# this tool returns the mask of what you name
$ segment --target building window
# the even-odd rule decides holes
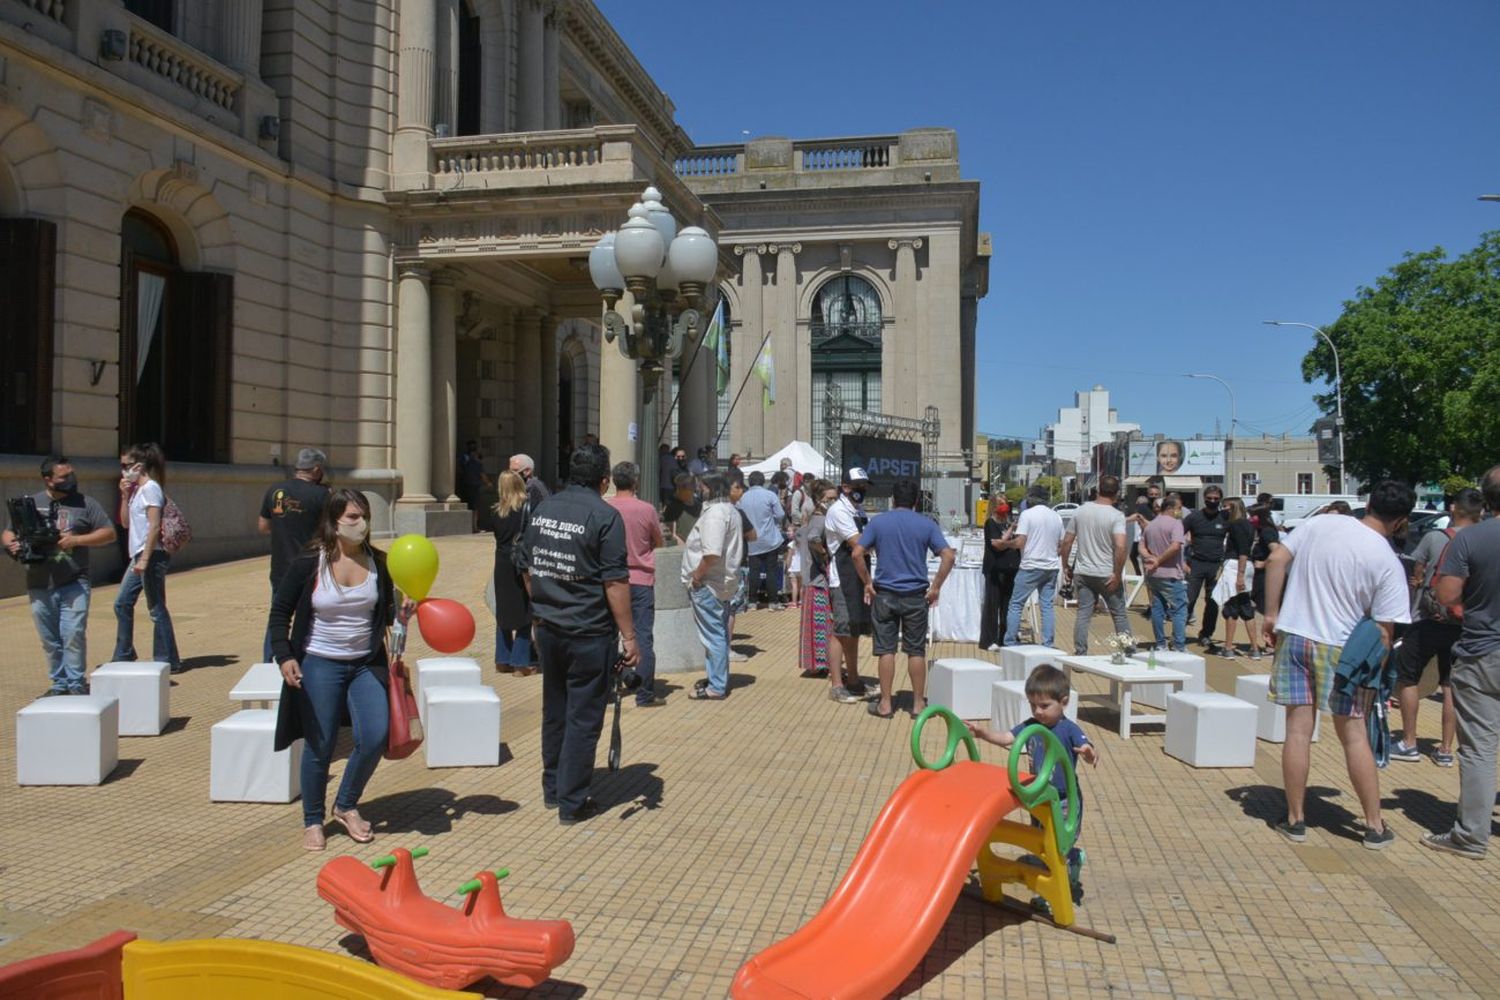
[[[1302,473],[1300,472],[1296,474],[1296,492],[1300,495],[1309,495],[1313,493],[1313,489],[1314,473]]]
[[[0,302],[6,304],[0,310],[0,385],[0,453],[39,454],[51,451],[51,426],[56,227],[51,221],[18,218],[0,220]]]
[[[855,340],[867,347],[879,348],[882,334],[882,319],[879,296],[869,281],[853,275],[842,275],[829,281],[820,289],[813,302],[811,321],[813,350],[837,341]]]
[[[458,28],[458,60],[455,135],[466,136],[480,134],[480,113],[482,86],[480,18],[473,12],[471,4],[466,0],[460,4]]]
[[[124,6],[129,12],[166,32],[171,33],[175,32],[174,0],[125,0]]]
[[[814,298],[810,317],[812,385],[812,445],[821,450],[839,451],[840,443],[825,441],[828,429],[825,416],[831,390],[845,408],[879,412],[881,408],[881,344],[883,333],[883,320],[878,292],[867,280],[854,275],[845,274],[831,279],[820,288]]]
[[[1260,483],[1258,472],[1251,472],[1242,472],[1240,475],[1240,496],[1256,496]]]
[[[158,441],[171,459],[179,461],[228,462],[229,382],[233,292],[233,279],[230,275],[182,272],[172,236],[156,219],[141,211],[131,210],[122,221],[119,427],[122,448],[141,441]]]

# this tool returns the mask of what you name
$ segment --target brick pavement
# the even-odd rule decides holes
[[[569,918],[578,934],[575,955],[534,997],[721,997],[742,960],[802,925],[827,900],[890,792],[911,770],[908,721],[883,722],[823,698],[823,682],[797,677],[795,614],[761,611],[740,617],[741,645],[755,647],[726,703],[689,703],[682,692],[692,675],[668,676],[668,703],[653,709],[626,708],[624,769],[595,782],[604,815],[567,829],[539,801],[539,679],[485,674],[503,700],[506,761],[498,769],[426,769],[420,756],[380,765],[363,806],[379,837],[370,847],[330,835],[330,849],[372,858],[396,845],[431,847],[418,871],[430,893],[460,884],[481,867],[510,866],[503,897],[514,915]],[[1090,807],[1082,841],[1089,855],[1080,923],[1117,933],[1116,947],[1026,922],[963,896],[924,962],[903,985],[902,994],[916,997],[1261,996],[1290,994],[1472,997],[1500,995],[1497,865],[1437,856],[1414,843],[1423,831],[1445,827],[1457,792],[1457,771],[1395,762],[1381,779],[1397,843],[1379,855],[1358,846],[1354,801],[1332,731],[1313,750],[1309,843],[1287,846],[1266,826],[1280,811],[1279,747],[1260,744],[1254,770],[1195,771],[1164,755],[1159,734],[1119,741],[1111,711],[1086,705],[1081,717],[1103,760],[1081,776]],[[0,718],[0,963],[83,943],[120,926],[160,939],[217,935],[276,939],[339,952],[359,943],[337,927],[313,888],[316,871],[330,857],[300,850],[300,807],[208,802],[208,729],[235,710],[226,693],[258,654],[265,609],[265,560],[251,560],[174,574],[168,591],[188,672],[174,679],[171,727],[161,738],[122,738],[119,771],[98,788],[19,788],[14,785],[14,712],[45,688],[45,673],[24,599],[0,600]],[[437,540],[444,564],[434,593],[478,606],[493,551],[486,537]],[[96,589],[90,632],[91,660],[102,662],[112,646],[114,586]],[[1210,685],[1228,691],[1242,664],[1212,660]],[[473,650],[486,663],[494,626],[483,615]],[[1423,705],[1422,736],[1436,738],[1437,709]],[[977,655],[972,645],[944,643],[934,655]],[[1057,632],[1071,636],[1071,612],[1062,611]],[[138,637],[150,627],[141,605]]]

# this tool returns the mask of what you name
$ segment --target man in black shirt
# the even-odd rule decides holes
[[[1133,540],[1130,552],[1130,559],[1137,575],[1143,573],[1139,553],[1139,540],[1146,525],[1155,518],[1162,496],[1160,482],[1152,478],[1144,492],[1137,495],[1133,511],[1127,512],[1127,522],[1135,527],[1132,533]]]
[[[299,452],[293,477],[270,487],[264,496],[258,519],[258,531],[271,537],[270,583],[273,594],[289,566],[314,536],[329,494],[329,487],[323,483],[327,459],[324,451],[309,447]],[[263,662],[272,662],[270,635],[268,631],[263,650]]]
[[[522,541],[526,580],[536,622],[534,633],[543,674],[542,777],[544,804],[558,808],[560,822],[567,826],[595,815],[599,809],[588,793],[621,641],[625,665],[634,666],[638,659],[631,606],[625,526],[618,512],[601,498],[609,484],[611,468],[608,449],[596,444],[580,446],[571,455],[567,488],[535,507]]]
[[[1204,614],[1197,641],[1201,647],[1209,645],[1216,630],[1219,610],[1212,593],[1224,560],[1225,540],[1228,529],[1227,512],[1221,510],[1222,490],[1215,485],[1205,488],[1202,508],[1191,512],[1184,518],[1183,526],[1188,536],[1187,546],[1189,566],[1187,604],[1191,622],[1194,608],[1201,588],[1204,598]]]

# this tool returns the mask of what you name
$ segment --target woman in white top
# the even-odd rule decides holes
[[[160,447],[154,443],[136,444],[121,455],[119,522],[128,526],[128,562],[114,608],[117,621],[117,636],[112,659],[116,661],[134,661],[138,658],[134,644],[134,610],[139,597],[144,590],[149,614],[153,624],[152,660],[168,663],[172,673],[179,673],[183,669],[166,600],[165,580],[170,566],[170,555],[161,545],[161,522],[164,505],[165,459]]]
[[[345,709],[353,727],[353,745],[332,810],[332,820],[359,844],[374,840],[371,825],[358,813],[358,802],[384,751],[389,727],[387,629],[395,620],[405,623],[415,605],[408,600],[396,614],[394,591],[383,553],[368,544],[370,509],[365,495],[348,488],[332,491],[309,549],[290,566],[274,594],[268,625],[273,653],[284,677],[274,745],[279,752],[299,738],[306,740],[300,766],[304,822],[303,846],[310,851],[325,849],[325,797],[330,763]]]

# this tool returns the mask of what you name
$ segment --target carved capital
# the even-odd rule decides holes
[[[890,239],[888,242],[888,248],[893,251],[900,249],[920,250],[923,245],[923,239],[919,237],[908,239]]]
[[[800,241],[786,244],[771,244],[766,246],[765,251],[772,254],[787,253],[793,255],[800,254],[802,247]]]
[[[416,279],[425,282],[429,281],[432,275],[432,268],[427,264],[420,261],[401,261],[397,263],[398,279]]]
[[[766,244],[741,244],[734,247],[735,256],[756,255],[760,255],[768,252],[768,248]]]

